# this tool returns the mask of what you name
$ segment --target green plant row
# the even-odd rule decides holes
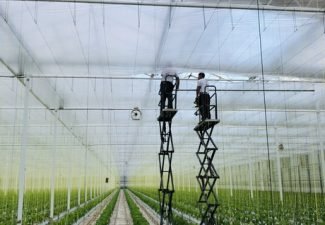
[[[124,190],[126,198],[128,205],[130,209],[131,214],[133,222],[134,225],[149,225],[148,221],[144,218],[138,207],[131,198],[128,192]]]
[[[198,219],[200,218],[200,212],[197,204],[197,200],[199,196],[197,192],[192,192],[188,195],[187,192],[182,193],[183,192],[176,191],[173,197],[173,208],[174,208],[191,216]],[[158,190],[154,188],[133,188],[133,190],[140,192],[153,199],[157,201],[159,201],[159,199]],[[186,202],[185,200],[184,202],[182,197],[184,193],[187,194],[186,197]]]
[[[117,191],[114,195],[113,197],[106,207],[103,211],[101,215],[97,221],[96,220],[96,225],[107,225],[110,220],[112,214],[114,210],[118,197],[120,191]]]
[[[112,193],[113,190],[112,190],[107,193],[102,195],[99,197],[95,199],[91,200],[78,208],[72,212],[69,213],[64,216],[59,220],[51,223],[53,225],[70,225],[74,223],[79,219],[82,217],[93,208],[101,202],[108,196]]]
[[[150,199],[151,198],[147,198],[138,192],[132,189],[129,190],[133,193],[145,203],[157,213],[159,214],[160,212],[160,208],[159,203]],[[188,221],[184,218],[174,213],[173,216],[173,224],[178,225],[193,225],[195,224]],[[156,192],[157,194],[157,191]]]
[[[279,193],[267,191],[254,191],[252,199],[251,194],[249,190],[233,190],[232,196],[229,190],[224,189],[218,191],[219,206],[217,212],[217,218],[218,224],[224,225],[257,224],[263,224],[267,225],[271,224],[292,225],[325,225],[325,199],[323,195],[319,193],[307,193],[285,192],[283,202],[280,202]],[[193,189],[189,191],[180,191],[176,190],[173,200],[173,207],[200,220],[199,204],[198,206],[197,201],[200,192]],[[158,201],[158,191],[154,188],[135,188],[134,190],[142,193]]]
[[[43,221],[47,220],[50,214],[50,189],[37,189],[35,190],[27,190],[24,195],[23,218],[23,223],[27,225],[40,223]],[[0,190],[0,225],[15,225],[17,217],[18,191],[14,190],[9,190],[5,192]],[[55,192],[55,196],[54,215],[56,216],[63,212],[67,210],[67,197],[68,193],[66,189],[56,189]],[[70,205],[70,209],[78,205],[78,190],[76,189],[71,190]],[[84,192],[85,191],[81,190],[80,195],[80,202],[83,203],[84,201]]]

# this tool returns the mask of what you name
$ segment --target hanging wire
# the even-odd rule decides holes
[[[91,36],[92,38],[91,34],[98,34],[97,23],[95,23],[96,20],[94,12],[94,8],[91,6],[90,5],[89,16],[89,29],[88,36],[89,34],[88,47],[88,56],[89,72],[90,75],[90,54],[91,52],[90,50]],[[98,103],[100,103],[99,97],[97,93],[97,80],[96,78],[92,79],[94,80],[93,87],[94,95]],[[91,25],[91,15],[93,18],[93,26],[94,32],[91,31],[92,26]]]
[[[51,54],[52,57],[61,74],[63,74],[63,72],[62,68],[59,63],[50,45],[40,27],[37,22],[37,18],[38,4],[36,5],[37,2],[35,2],[35,14],[34,21],[38,30],[38,31],[46,45]],[[31,17],[33,18],[33,15],[31,9],[30,9],[27,4],[26,7]],[[55,78],[55,91],[57,87],[57,81]]]
[[[19,47],[18,64],[19,70],[18,68],[18,73],[19,75],[23,75],[24,73],[24,65],[23,48],[22,43],[19,39],[20,42]],[[23,37],[23,13],[22,16],[20,18],[20,32]],[[21,4],[21,9],[23,8],[23,4]]]
[[[87,59],[84,48],[82,44],[82,42],[77,28],[76,24],[75,20],[76,22],[75,11],[75,5],[74,6],[74,11],[72,11],[72,10],[69,5],[70,12],[73,22],[76,34],[78,41],[78,43],[80,47],[80,49],[82,53],[82,55],[84,59],[85,64],[87,64]],[[75,4],[76,4],[77,3],[73,3]]]
[[[34,4],[34,23],[37,24],[38,22],[38,1],[36,0]]]
[[[75,27],[77,22],[76,19],[76,0],[75,0],[73,4],[73,16],[72,14],[73,22],[73,23]]]
[[[170,4],[169,11],[169,19],[168,23],[169,29],[171,27],[172,15],[172,7]]]
[[[265,15],[265,11],[263,9],[262,13],[263,17],[263,31],[266,31],[267,28],[266,27]]]
[[[324,10],[323,17],[323,23],[324,33],[325,35],[325,12]]]
[[[89,81],[90,71],[90,45],[91,29],[91,15],[90,17],[91,10],[91,6],[89,6],[88,19],[88,41],[87,56],[87,71],[88,79]]]
[[[4,17],[3,17],[5,22],[8,23],[8,19],[9,9],[9,0],[6,0],[5,7],[5,12]]]
[[[141,11],[139,3],[137,8],[138,22],[138,30],[140,28],[141,20],[141,15],[140,17]]]
[[[230,13],[231,25],[231,29],[234,30],[235,28],[233,18],[233,12],[231,7],[230,9]]]
[[[281,40],[281,32],[280,25],[280,21],[279,19],[277,20],[278,24],[278,33],[279,39],[278,37],[279,43],[278,48],[280,52],[281,69],[281,73],[282,75],[284,74],[284,70],[283,57],[283,48]]]
[[[104,28],[105,26],[105,20],[106,19],[105,6],[104,2],[106,2],[104,0],[102,2],[102,24]]]
[[[108,37],[106,31],[106,13],[105,6],[103,3],[103,23],[104,39],[105,48],[106,64],[107,74],[110,75],[110,64],[109,53],[109,49],[108,49],[109,47],[107,41]]]
[[[294,31],[295,33],[298,29],[297,26],[296,15],[296,11],[293,11],[292,15],[293,14]]]
[[[273,214],[274,206],[273,192],[272,183],[271,163],[270,154],[270,147],[269,138],[268,123],[267,112],[266,97],[265,86],[264,67],[263,49],[262,40],[261,26],[260,9],[260,5],[259,0],[255,0],[257,1],[258,19],[258,29],[259,39],[260,57],[261,67],[262,79],[262,83],[263,97],[264,113],[265,125],[267,152],[268,164],[269,182],[270,194],[271,202],[270,200],[271,206],[271,210],[272,224],[274,224],[275,223]]]
[[[203,18],[204,30],[205,30],[207,25],[206,22],[205,9],[204,4],[202,10]]]
[[[204,28],[200,35],[195,44],[191,52],[188,57],[184,66],[184,68],[187,68],[187,66],[189,62],[197,47],[201,40],[204,35],[205,31],[205,30]],[[206,27],[208,26],[212,19],[215,14],[215,13],[217,10],[218,9],[214,9],[214,10],[207,23],[206,22]]]
[[[139,41],[140,25],[141,9],[139,5],[138,6],[137,11],[138,19],[138,23],[137,36],[136,47],[135,52],[135,56],[133,66],[133,74],[136,74],[137,59],[138,53]],[[133,92],[133,78],[132,80],[132,94]]]
[[[218,53],[218,71],[221,71],[221,56],[220,52],[225,43],[227,42],[231,34],[234,30],[235,29],[231,29],[227,34],[225,39],[220,44],[220,39],[219,30],[221,29],[217,29],[218,48],[216,52],[213,55],[205,66],[205,67],[209,67],[209,66],[213,61],[213,60],[216,56]],[[217,8],[215,9],[217,12],[217,17],[219,20],[219,13],[218,15],[219,10]],[[243,15],[238,21],[238,22],[244,17],[244,13]]]
[[[103,80],[102,83],[102,106],[105,107],[105,102],[109,102],[107,101],[105,101],[105,95],[106,97],[105,93],[106,87],[105,89],[106,84],[106,80]],[[103,125],[105,123],[105,119],[104,110],[101,111],[102,117],[102,121]]]

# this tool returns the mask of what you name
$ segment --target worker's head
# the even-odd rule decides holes
[[[205,77],[205,74],[202,72],[201,71],[198,75],[198,79],[201,79]]]

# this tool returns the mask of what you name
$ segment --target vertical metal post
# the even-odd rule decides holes
[[[24,107],[24,111],[22,136],[21,145],[20,165],[19,166],[19,188],[18,201],[17,220],[17,224],[22,224],[23,212],[24,193],[25,189],[25,182],[26,166],[26,162],[28,134],[28,125],[29,127],[28,118],[28,112],[30,89],[30,78],[27,76],[25,79],[25,86]]]
[[[81,192],[82,180],[82,176],[78,176],[77,180],[78,178],[78,206],[80,206],[81,202]],[[81,172],[82,164],[81,160],[78,160],[78,167],[80,168],[78,168]]]
[[[265,190],[264,185],[263,171],[264,172],[262,169],[262,162],[259,162],[259,168],[260,180],[261,190],[264,191]]]
[[[94,185],[94,178],[92,175],[90,178],[90,201],[93,197]]]
[[[322,184],[323,190],[325,187],[325,170],[324,153],[324,145],[323,143],[324,139],[322,138],[321,131],[322,133],[321,124],[321,118],[319,110],[317,113],[317,130],[320,147],[320,163],[322,174]]]
[[[84,189],[85,193],[84,194],[85,200],[83,201],[87,202],[87,195],[88,197],[87,193],[88,195],[87,191],[88,187],[87,186],[87,159],[88,151],[88,147],[85,148],[85,152],[84,167]]]
[[[189,193],[191,189],[190,174],[188,172],[188,189]]]
[[[71,207],[71,193],[72,177],[72,161],[71,159],[69,165],[68,180],[68,188],[67,203],[67,211],[69,211]]]
[[[278,139],[278,135],[277,128],[273,128],[275,129],[274,133],[275,131],[275,139],[276,147],[275,145],[276,149],[275,147],[276,153],[277,166],[278,180],[278,185],[280,197],[281,203],[283,203],[283,190],[282,181],[281,166],[280,155],[278,147],[279,145]]]
[[[185,173],[183,169],[182,174],[182,189],[184,192],[185,188]]]
[[[56,147],[57,129],[57,121],[58,119],[57,114],[57,110],[54,111],[53,124],[53,137],[52,154],[51,173],[50,192],[50,219],[53,219],[54,215],[55,193],[55,187],[56,169]]]
[[[249,172],[250,186],[250,195],[252,200],[254,198],[253,191],[253,183],[252,168],[252,161],[250,156],[249,159]]]
[[[232,178],[233,180],[232,175],[232,168],[233,167],[229,166],[230,178],[229,176],[230,182],[230,195],[233,196],[233,185]]]

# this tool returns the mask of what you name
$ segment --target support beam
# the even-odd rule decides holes
[[[213,2],[214,1],[201,3],[201,1],[193,2],[183,1],[185,2],[176,1],[178,2],[166,2],[158,1],[160,2],[150,1],[143,2],[126,0],[124,1],[104,0],[36,0],[39,2],[46,2],[69,3],[76,3],[93,4],[97,4],[104,5],[102,4],[113,5],[119,5],[138,6],[167,7],[190,8],[203,8],[207,9],[210,8],[243,10],[258,10],[258,9],[262,10],[269,11],[300,12],[323,13],[325,9],[319,8],[297,7],[282,7],[267,5],[259,6],[256,4],[238,4],[220,3],[219,1]],[[14,1],[30,1],[35,2],[35,0],[11,0]]]
[[[41,78],[64,79],[81,79],[104,80],[151,80],[149,81],[156,80],[160,82],[161,78],[152,78],[147,76],[145,77],[130,77],[128,72],[128,74],[127,74],[123,76],[114,76],[96,75],[92,75],[92,76],[76,74],[72,75],[58,75],[48,74],[38,75],[28,74],[29,77],[35,79],[33,78],[38,78],[43,79]],[[323,79],[298,78],[300,79],[298,81],[295,76],[294,79],[296,80],[281,79],[281,76],[280,78],[276,80],[272,79],[264,79],[264,82],[281,83],[325,83]],[[252,81],[247,78],[248,79],[224,79],[220,80],[216,79],[207,79],[205,80],[212,81],[213,81],[221,83],[230,82],[247,82],[251,83]],[[182,81],[193,82],[197,82],[197,79],[181,78],[179,79]],[[5,78],[15,78],[15,76],[1,75],[0,76],[0,77]],[[209,70],[205,69],[206,73],[213,73],[216,71],[212,70]],[[263,82],[262,80],[254,80],[253,82],[257,84]],[[188,68],[179,68],[180,70],[184,70],[188,71],[192,69]],[[280,75],[286,77],[286,74],[282,74]],[[195,71],[199,70],[195,67]]]

